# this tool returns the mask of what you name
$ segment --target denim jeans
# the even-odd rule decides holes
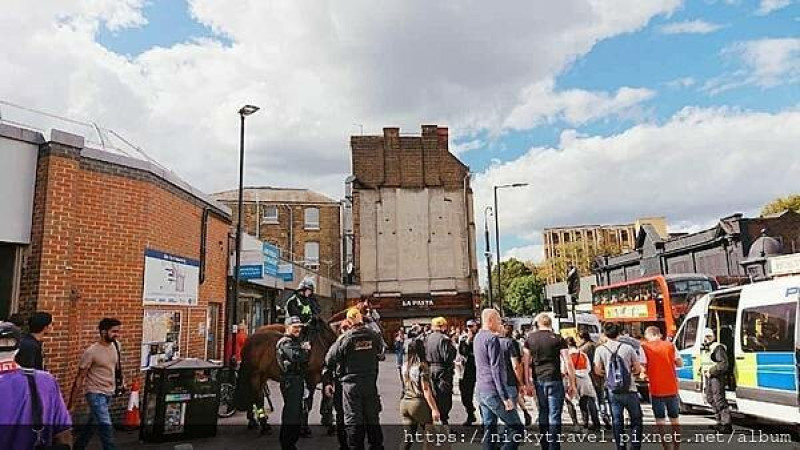
[[[503,402],[500,396],[495,393],[489,394],[479,393],[479,406],[484,430],[483,441],[483,448],[488,450],[500,447],[503,449],[513,450],[518,448],[523,432],[523,426],[516,409],[516,403],[511,411],[506,410]],[[505,424],[502,435],[498,433],[498,419]],[[512,388],[513,392],[509,390],[509,394],[516,396],[516,388]],[[502,443],[502,447],[498,444]]]
[[[112,398],[110,395],[95,393],[86,393],[86,399],[90,409],[88,421],[80,430],[74,446],[74,450],[82,450],[86,448],[90,441],[95,430],[97,430],[101,440],[103,450],[116,450],[116,446],[113,441],[113,427],[110,412],[110,406]]]
[[[561,419],[563,406],[565,397],[565,390],[562,380],[555,381],[535,382],[537,398],[539,431],[542,436],[541,443],[543,450],[560,450],[559,436],[561,432],[561,427],[562,423]]]
[[[621,394],[608,392],[612,415],[614,439],[618,450],[626,449],[629,442],[631,450],[637,450],[641,448],[641,444],[643,421],[643,414],[639,397],[637,392],[629,392]],[[627,409],[630,419],[631,429],[629,434],[625,434],[624,423],[624,413]]]

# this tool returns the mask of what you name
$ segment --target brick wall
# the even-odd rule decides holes
[[[149,248],[193,259],[200,259],[202,214],[208,204],[146,171],[80,156],[80,148],[51,143],[40,148],[35,192],[32,242],[24,256],[21,285],[21,312],[43,310],[54,314],[55,330],[44,342],[46,366],[58,379],[66,396],[77,371],[77,361],[85,348],[98,339],[96,324],[103,317],[118,317],[122,322],[123,369],[128,380],[142,377],[139,368],[144,308],[142,298],[145,249]],[[199,301],[197,307],[146,308],[181,310],[181,356],[205,357],[206,344],[204,330],[209,302],[220,303],[220,315],[224,314],[229,216],[213,208],[207,224],[205,263],[205,281],[199,286]],[[216,335],[222,337],[224,317],[219,317]]]
[[[290,214],[286,205],[267,202],[261,202],[257,205],[253,202],[243,202],[243,231],[258,238],[276,245],[287,252],[291,250],[296,261],[304,260],[305,242],[319,242],[319,261],[326,261],[330,264],[320,264],[320,274],[339,282],[341,275],[340,205],[336,203],[328,204],[293,204],[289,206],[292,210],[292,234],[290,243],[289,222]],[[319,208],[319,230],[314,230],[305,228],[305,208]],[[258,217],[263,214],[266,207],[272,205],[278,207],[278,223],[266,223]],[[232,211],[234,226],[237,219],[238,202],[223,201]]]

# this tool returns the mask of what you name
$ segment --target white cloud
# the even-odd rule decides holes
[[[792,3],[792,0],[761,0],[758,8],[756,12],[757,15],[767,15],[774,11],[784,8],[788,6]]]
[[[475,139],[464,142],[456,143],[451,144],[449,148],[450,152],[457,156],[461,156],[465,153],[478,149],[484,146],[485,142],[479,139]]]
[[[516,106],[527,87],[549,80],[603,39],[641,29],[656,15],[671,13],[682,0],[567,0],[560,2],[512,1],[500,7],[483,1],[446,2],[408,1],[384,2],[379,9],[370,0],[266,1],[189,0],[191,16],[232,41],[228,47],[207,39],[152,49],[132,59],[115,54],[94,41],[101,26],[123,33],[125,28],[146,26],[142,0],[116,0],[37,2],[35,9],[25,0],[4,1],[0,24],[5,39],[0,50],[0,67],[15,69],[3,71],[0,98],[71,117],[88,118],[119,131],[190,182],[208,191],[230,188],[237,182],[238,107],[251,102],[263,108],[247,121],[247,183],[303,185],[339,196],[349,167],[348,135],[353,133],[352,123],[363,123],[366,133],[373,133],[388,125],[399,125],[404,132],[418,132],[420,123],[444,123],[462,135],[488,128],[496,129]],[[574,105],[567,116],[582,120],[596,113]],[[298,180],[299,166],[305,175]]]
[[[691,229],[690,224],[705,224],[731,213],[756,211],[769,200],[796,190],[800,163],[797,145],[800,140],[800,110],[789,110],[773,114],[723,109],[685,108],[662,125],[642,124],[610,137],[581,137],[572,133],[555,148],[533,148],[518,159],[494,166],[476,177],[474,184],[476,210],[492,201],[492,185],[526,181],[530,187],[504,191],[500,200],[502,209],[501,234],[521,237],[531,243],[538,242],[543,227],[587,223],[621,223],[645,216],[666,216],[670,223],[681,224],[680,228]]]
[[[724,49],[722,53],[736,62],[740,67],[733,72],[710,80],[704,85],[703,89],[713,94],[739,87],[753,85],[763,88],[768,88],[783,84],[791,84],[800,82],[800,38],[781,38],[777,39],[763,39],[736,43]]]
[[[681,77],[683,78],[678,78],[670,81],[666,83],[667,87],[674,89],[687,88],[692,86],[696,84],[696,80],[692,77]]]
[[[693,20],[691,21],[675,22],[663,25],[659,29],[660,32],[664,34],[706,34],[711,33],[720,29],[724,26],[711,23],[701,20]]]
[[[510,113],[503,124],[503,128],[518,129],[525,129],[534,127],[543,123],[562,120],[571,125],[578,125],[604,118],[638,112],[637,106],[654,97],[656,93],[650,89],[625,87],[620,88],[614,93],[576,89],[555,91],[553,80],[547,80],[533,85],[525,89],[521,95],[520,102]]]
[[[510,258],[514,258],[523,261],[530,261],[537,263],[544,261],[544,244],[533,244],[531,245],[521,246],[510,249],[504,252],[501,259],[506,260]]]

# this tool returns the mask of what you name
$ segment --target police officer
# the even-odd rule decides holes
[[[730,365],[726,349],[724,345],[716,341],[715,332],[708,327],[704,334],[704,342],[701,348],[701,356],[700,368],[702,380],[705,388],[706,401],[711,405],[715,413],[717,424],[711,428],[721,433],[727,434],[732,432],[730,409],[726,397],[726,387]]]
[[[312,319],[322,311],[314,295],[315,286],[313,280],[306,278],[300,282],[297,289],[287,301],[286,304],[287,317],[293,316],[301,318],[302,324],[309,325]]]
[[[325,363],[326,367],[337,367],[340,377],[345,429],[348,449],[363,449],[365,433],[371,449],[383,449],[383,437],[379,422],[380,403],[377,386],[379,355],[383,355],[384,350],[382,337],[364,325],[362,314],[356,307],[347,311],[347,318],[353,327],[333,344],[326,354]]]
[[[331,362],[332,366],[324,365],[322,375],[322,381],[324,396],[330,399],[336,414],[335,426],[329,425],[329,435],[336,433],[339,446],[339,450],[348,450],[347,437],[344,424],[344,415],[340,367],[333,360],[325,362]],[[345,319],[341,324],[340,329],[341,333],[337,339],[341,339],[350,326],[349,322]]]
[[[280,387],[284,402],[279,436],[282,449],[289,450],[296,449],[296,444],[299,438],[304,413],[302,404],[304,392],[305,380],[310,351],[310,343],[301,341],[300,335],[303,325],[302,320],[296,316],[291,316],[286,319],[286,334],[278,341],[276,351],[278,363],[282,373]]]
[[[441,416],[442,424],[448,425],[449,413],[452,407],[453,381],[455,360],[457,352],[449,336],[445,334],[447,326],[446,318],[436,316],[431,323],[431,332],[425,339],[425,354],[431,370],[431,378],[434,397]]]
[[[474,391],[476,380],[476,370],[473,339],[478,331],[478,325],[476,321],[472,320],[468,320],[466,324],[467,328],[467,335],[462,338],[459,344],[459,353],[464,358],[463,367],[463,375],[460,380],[459,385],[462,403],[467,413],[467,417],[463,425],[466,426],[472,425],[476,420],[475,415],[475,407],[473,401]]]

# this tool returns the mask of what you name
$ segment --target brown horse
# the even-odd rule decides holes
[[[267,380],[280,382],[282,378],[282,373],[279,367],[276,354],[277,343],[284,334],[285,328],[282,324],[273,324],[260,327],[246,341],[241,353],[242,359],[239,371],[239,382],[236,389],[235,400],[237,409],[251,411],[255,405],[255,410],[264,410],[264,390]],[[306,377],[306,384],[311,394],[305,399],[306,411],[310,411],[316,386],[320,383],[324,359],[328,349],[336,340],[338,327],[330,325],[320,318],[314,318],[311,325],[313,336],[311,342],[311,352]],[[261,426],[262,434],[269,431],[265,417],[258,417]]]

